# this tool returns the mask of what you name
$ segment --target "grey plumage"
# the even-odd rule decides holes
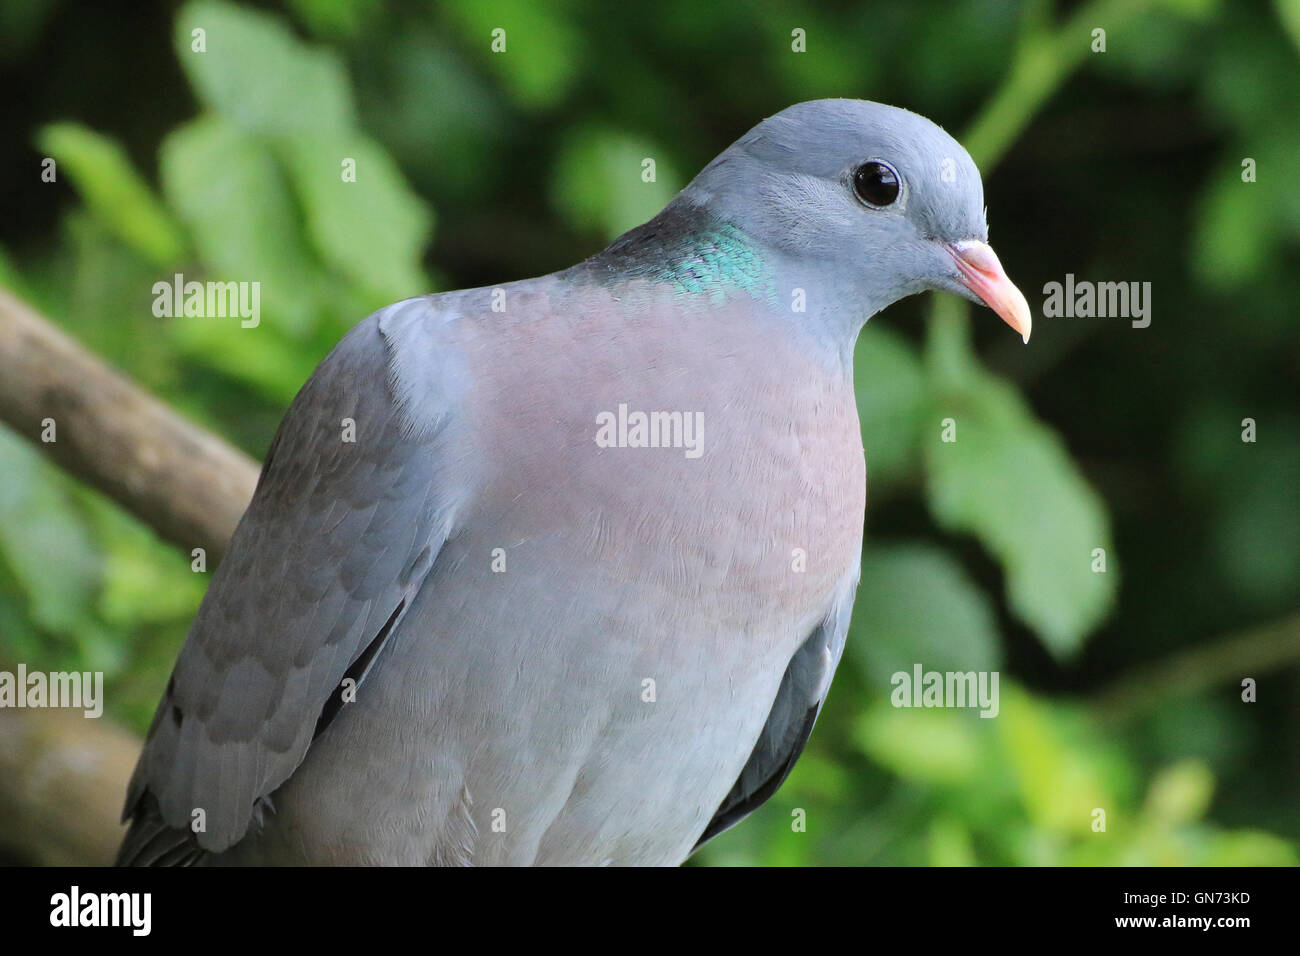
[[[342,340],[296,397],[270,449],[257,491],[211,584],[160,705],[127,796],[121,863],[672,863],[758,806],[782,782],[807,739],[841,654],[859,570],[865,475],[852,386],[852,344],[863,321],[898,298],[929,287],[973,295],[948,246],[987,238],[978,172],[958,144],[922,117],[874,104],[842,100],[800,104],[764,122],[715,160],[661,215],[572,270],[522,282],[406,300],[368,317]],[[703,416],[704,452],[695,458],[676,448],[604,447],[595,440],[598,417],[622,406]],[[897,209],[868,209],[853,196],[852,170],[869,158],[890,162],[904,181]],[[806,293],[807,311],[791,311],[792,289]]]

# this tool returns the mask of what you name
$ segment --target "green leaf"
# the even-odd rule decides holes
[[[73,208],[65,215],[62,231],[69,256],[68,275],[60,284],[59,298],[41,304],[48,315],[58,316],[65,329],[73,334],[81,344],[156,391],[178,379],[174,351],[159,330],[159,321],[152,313],[154,283],[174,272],[159,270],[111,234],[107,226],[83,208]]]
[[[174,38],[179,61],[201,101],[242,129],[273,136],[301,133],[338,133],[352,128],[355,114],[350,86],[344,66],[334,53],[300,42],[277,17],[215,0],[199,0],[186,5],[176,18]],[[202,30],[203,53],[193,49],[199,42],[195,30]]]
[[[259,282],[261,309],[266,313],[288,332],[301,334],[310,330],[318,319],[318,269],[303,240],[293,200],[269,148],[216,116],[208,115],[183,126],[169,135],[162,145],[161,170],[165,193],[191,230],[196,245],[213,280]],[[218,323],[227,334],[265,335],[264,328],[241,329],[238,319],[181,319],[172,321]]]
[[[27,288],[27,284],[3,246],[0,246],[0,287],[6,288],[20,298],[30,299],[31,296]]]
[[[228,320],[190,319],[170,320],[171,343],[189,358],[257,388],[260,393],[281,406],[287,406],[318,363],[299,345],[285,340],[270,330],[241,329],[237,321],[232,326]]]
[[[357,287],[373,296],[375,308],[393,301],[430,291],[419,264],[431,231],[432,216],[428,207],[409,187],[400,170],[383,149],[362,134],[323,140],[301,137],[283,143],[280,151],[306,214],[308,234],[322,258]],[[344,160],[354,161],[355,181],[344,181]]]
[[[1151,782],[1144,811],[1152,823],[1158,826],[1167,827],[1199,821],[1208,810],[1214,789],[1213,775],[1205,763],[1195,759],[1187,759],[1159,771]]]
[[[1091,834],[1094,808],[1106,811],[1108,827],[1114,830],[1129,775],[1122,758],[1087,722],[1027,694],[1007,680],[1000,684],[1000,714],[996,724],[1020,787],[1021,797],[1031,820],[1043,831],[1081,836]]]
[[[1210,841],[1210,848],[1205,857],[1197,861],[1198,865],[1222,867],[1294,867],[1300,864],[1300,858],[1294,845],[1270,833],[1258,830],[1236,830],[1213,835]]]
[[[160,541],[153,532],[110,504],[99,500],[89,508],[103,550],[105,569],[97,608],[104,622],[129,633],[149,624],[190,619],[197,610],[210,576],[192,571],[187,553]]]
[[[554,106],[564,99],[579,73],[579,64],[584,61],[580,32],[574,28],[562,11],[556,10],[564,4],[541,4],[528,0],[477,0],[471,3],[448,4],[444,10],[459,30],[465,47],[481,52],[481,56],[498,75],[515,100],[523,106],[534,109]],[[494,36],[504,41],[504,51],[493,52],[494,33],[498,30],[505,32]]]
[[[353,38],[364,28],[382,20],[385,11],[382,0],[349,0],[343,4],[336,0],[289,0],[289,5],[299,19],[315,33],[330,38]]]
[[[969,831],[959,820],[944,816],[936,819],[931,823],[928,836],[929,848],[929,866],[975,866],[977,862]]]
[[[864,753],[902,778],[937,784],[958,785],[968,783],[981,770],[980,724],[995,723],[952,709],[904,709],[892,707],[886,698],[877,701],[858,721],[854,730],[855,740]]]
[[[1219,0],[1160,0],[1159,6],[1175,14],[1200,22],[1207,21],[1218,12],[1220,5]]]
[[[1300,0],[1275,0],[1275,6],[1278,16],[1284,27],[1287,34],[1298,51],[1300,51]]]
[[[914,348],[901,336],[886,326],[868,324],[860,336],[854,359],[855,390],[866,458],[869,490],[878,483],[891,484],[904,478],[914,465],[919,451],[919,432],[925,401],[925,382],[922,366]]]
[[[1000,667],[1000,652],[994,614],[986,595],[970,581],[958,563],[945,551],[923,544],[880,546],[869,543],[863,557],[862,574],[852,618],[848,650],[859,662],[869,683],[888,695],[891,676],[899,671],[911,674],[914,664],[920,663],[926,671],[994,671]]]
[[[1076,654],[1085,638],[1114,604],[1118,570],[1111,546],[1108,516],[1100,498],[1081,476],[1059,436],[1035,418],[1018,391],[982,369],[970,350],[968,322],[962,302],[946,295],[937,300],[930,345],[933,429],[924,440],[928,502],[937,522],[948,531],[974,534],[1003,566],[1009,606],[1059,658]],[[1093,572],[1094,549],[1105,548],[1106,572]],[[955,427],[955,441],[943,441],[942,423],[950,418]]]
[[[6,565],[26,598],[31,619],[41,628],[57,633],[75,634],[84,621],[100,582],[101,562],[95,543],[68,496],[59,485],[60,477],[53,467],[42,461],[39,454],[6,429],[0,428],[0,511],[0,561]],[[73,422],[58,422],[59,430],[75,427]]]
[[[135,170],[122,147],[113,140],[76,123],[58,123],[43,127],[37,135],[37,146],[55,160],[57,171],[68,176],[81,195],[92,215],[117,237],[154,265],[169,266],[183,259],[186,250],[184,237],[166,209]]]
[[[1198,281],[1218,290],[1229,290],[1257,277],[1266,265],[1279,236],[1268,191],[1262,183],[1244,183],[1241,178],[1242,168],[1227,167],[1215,177],[1202,198],[1191,250],[1193,265],[1191,271]]]
[[[680,190],[680,179],[665,159],[665,151],[641,137],[604,127],[585,127],[565,138],[551,184],[551,198],[556,209],[577,229],[599,232],[605,239],[611,239],[655,216]],[[644,162],[647,158],[655,162],[655,182],[645,182],[643,178]]]

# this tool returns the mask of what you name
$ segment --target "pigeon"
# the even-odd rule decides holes
[[[865,465],[851,370],[856,337],[869,317],[907,295],[939,289],[988,305],[1028,342],[1031,311],[989,247],[981,178],[967,151],[937,125],[904,109],[849,98],[800,102],[764,120],[718,156],[654,218],[568,270],[499,286],[417,296],[378,310],[347,333],[298,392],[268,450],[255,494],[206,592],[155,716],[126,797],[120,865],[675,865],[762,805],[785,780],[811,733],[840,659],[859,578],[865,503]]]

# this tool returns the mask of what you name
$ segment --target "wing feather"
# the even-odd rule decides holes
[[[824,701],[843,650],[858,580],[856,568],[832,610],[799,648],[789,662],[767,720],[751,754],[734,785],[695,845],[695,849],[743,819],[769,799],[786,779],[806,744]]]
[[[264,801],[300,766],[332,695],[360,657],[363,679],[427,575],[452,527],[458,486],[447,466],[449,443],[463,381],[454,352],[445,346],[447,318],[430,296],[397,303],[369,317],[345,336],[298,393],[273,442],[255,493],[203,600],[154,721],[128,791],[124,818],[134,821],[118,862],[193,862],[204,854],[223,851],[246,836]],[[198,807],[206,814],[206,829],[193,834],[190,820]],[[355,441],[345,441],[347,419],[355,424]]]

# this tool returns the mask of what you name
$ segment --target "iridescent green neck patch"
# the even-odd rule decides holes
[[[712,301],[721,301],[734,292],[765,299],[775,298],[775,286],[771,271],[762,254],[748,236],[731,224],[713,221],[687,223],[681,215],[671,208],[654,220],[626,234],[587,264],[601,271],[608,269],[616,276],[669,283],[680,293],[708,295]]]
[[[774,294],[772,279],[759,252],[754,248],[746,236],[730,224],[723,224],[716,228],[682,236],[674,249],[664,250],[668,253],[660,278],[672,282],[680,292],[722,295],[731,289],[766,298]]]

